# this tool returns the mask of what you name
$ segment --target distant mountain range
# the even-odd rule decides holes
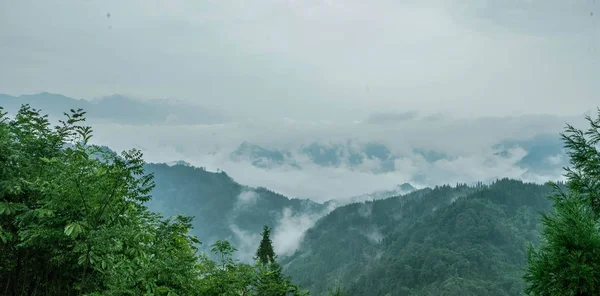
[[[357,140],[348,140],[344,143],[328,143],[326,144],[314,142],[300,147],[296,150],[292,151],[288,151],[266,148],[246,141],[240,144],[235,151],[231,152],[230,159],[237,162],[246,161],[257,167],[266,169],[284,166],[288,166],[293,168],[302,169],[301,163],[305,161],[321,167],[338,167],[343,166],[353,169],[366,168],[369,172],[378,173],[384,173],[391,172],[396,170],[395,160],[400,156],[393,155],[389,148],[383,144],[374,142],[368,142],[364,143]],[[422,149],[415,149],[413,153],[421,155],[426,159],[431,162],[448,157],[446,154]]]
[[[410,155],[400,155],[383,143],[353,139],[342,141],[326,143],[309,140],[305,143],[292,148],[283,149],[259,145],[247,139],[230,151],[219,151],[229,154],[229,159],[234,162],[247,163],[262,169],[287,168],[301,170],[308,165],[334,168],[341,167],[352,170],[381,174],[402,170],[397,161],[403,157],[420,158],[430,164],[445,160],[452,161],[458,157],[444,152],[420,147],[413,148]],[[87,113],[87,118],[91,121],[100,121],[121,124],[146,125],[151,124],[163,125],[176,124],[209,124],[229,122],[225,116],[216,111],[200,106],[168,100],[138,100],[119,95],[114,95],[92,100],[77,99],[57,94],[44,92],[39,94],[14,96],[0,94],[0,106],[13,115],[23,104],[29,104],[33,107],[53,116],[60,116],[69,109],[83,108]],[[512,158],[511,149],[522,148],[527,153],[515,164],[533,174],[540,175],[554,175],[567,165],[567,158],[562,148],[563,144],[558,135],[541,134],[529,139],[502,141],[491,147],[496,158]],[[412,183],[429,183],[426,175],[414,175],[411,180],[403,180]]]
[[[235,162],[247,162],[258,168],[267,169],[282,167],[297,169],[302,169],[305,164],[315,165],[321,167],[344,167],[353,170],[361,170],[373,173],[382,174],[403,169],[396,165],[395,161],[407,155],[394,155],[386,145],[380,143],[370,142],[363,143],[357,140],[349,140],[344,143],[320,143],[314,142],[304,145],[292,150],[281,150],[273,148],[266,148],[246,141],[240,144],[237,149],[230,153],[230,159]],[[510,151],[511,149],[520,148],[526,151],[526,155],[517,161],[516,165],[533,173],[542,175],[555,173],[568,164],[567,157],[563,150],[563,143],[557,135],[540,134],[530,139],[520,140],[509,140],[498,143],[491,148],[495,151],[494,155],[500,158],[509,158],[513,156]],[[426,162],[431,164],[440,161],[457,159],[443,152],[419,148],[414,148],[412,152],[412,157],[422,157]],[[416,179],[411,181],[420,182]]]
[[[87,113],[87,118],[91,120],[101,120],[123,124],[205,124],[220,123],[224,121],[224,116],[213,110],[192,104],[176,102],[171,100],[154,100],[142,101],[119,95],[114,95],[92,100],[76,99],[57,94],[45,92],[39,94],[15,96],[0,94],[0,105],[8,112],[13,114],[17,112],[22,104],[29,104],[36,109],[41,109],[43,113],[53,116],[59,116],[71,109],[83,108]]]
[[[503,157],[509,157],[511,156],[507,149],[519,147],[527,151],[527,154],[517,162],[517,165],[526,169],[540,173],[547,173],[556,171],[557,169],[561,169],[569,164],[568,159],[563,147],[564,144],[561,138],[557,135],[540,134],[530,139],[518,141],[512,140],[502,142],[494,146],[494,148],[500,150],[496,154]]]

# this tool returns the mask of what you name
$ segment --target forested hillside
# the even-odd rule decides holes
[[[202,238],[207,243],[204,248],[218,240],[228,240],[238,246],[241,242],[239,237],[240,232],[258,235],[265,224],[274,227],[278,225],[287,213],[288,216],[309,216],[315,219],[325,214],[330,205],[313,202],[307,199],[291,199],[264,188],[252,188],[238,184],[224,172],[216,173],[185,165],[145,164],[145,172],[154,174],[154,181],[156,185],[151,193],[154,198],[147,203],[150,209],[162,213],[167,216],[179,214],[194,216],[194,227],[193,234]]]
[[[524,289],[520,273],[526,262],[526,248],[529,241],[538,242],[539,212],[547,211],[551,204],[547,197],[551,189],[545,185],[526,184],[519,181],[504,179],[487,186],[481,185],[472,187],[461,184],[455,187],[445,186],[421,190],[408,195],[370,202],[352,204],[337,209],[323,218],[308,232],[298,252],[284,262],[287,272],[315,295],[322,295],[338,279],[346,288],[349,295],[517,295]]]

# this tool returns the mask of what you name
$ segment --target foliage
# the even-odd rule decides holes
[[[7,295],[258,295],[300,295],[279,269],[271,268],[265,271],[262,266],[252,266],[234,261],[231,257],[236,249],[227,242],[221,240],[212,246],[219,262],[211,261],[206,254],[198,254],[199,241],[191,235],[192,217],[178,215],[167,218],[148,210],[144,203],[149,202],[154,185],[153,175],[145,172],[145,165],[140,150],[130,150],[119,155],[103,147],[89,144],[93,129],[83,125],[85,112],[73,109],[54,129],[45,115],[25,104],[12,120],[0,109],[0,294]],[[268,294],[256,294],[265,283],[286,289]]]
[[[552,215],[544,215],[542,219],[544,226],[542,234],[545,242],[537,252],[531,247],[529,255],[529,265],[524,279],[531,284],[525,291],[531,295],[600,295],[600,285],[598,284],[600,276],[600,233],[597,222],[594,218],[594,214],[589,207],[583,204],[580,198],[572,196],[556,205]]]
[[[552,213],[543,215],[542,220],[544,227],[542,233],[543,241],[537,251],[532,245],[529,249],[528,265],[524,278],[528,285],[525,291],[531,295],[595,295],[600,294],[600,211],[600,155],[597,146],[600,141],[600,108],[596,120],[586,117],[591,127],[584,132],[568,124],[562,136],[572,166],[566,169],[568,193],[555,186],[555,194],[551,197],[554,202]]]
[[[444,186],[421,190],[408,195],[370,202],[358,203],[338,208],[317,222],[315,226],[306,233],[304,240],[297,253],[283,261],[287,272],[297,282],[311,291],[311,295],[327,295],[329,287],[334,287],[336,280],[343,281],[346,295],[521,295],[523,290],[522,270],[527,261],[527,245],[529,241],[537,242],[539,229],[538,212],[550,210],[550,203],[547,197],[551,192],[550,187],[506,179],[502,179],[489,185],[479,184],[473,187],[461,184],[454,187]]]
[[[210,261],[206,256],[202,257],[205,263],[201,265],[203,269],[203,274],[199,290],[201,295],[244,295],[267,296],[297,296],[308,295],[308,291],[301,290],[298,286],[291,283],[290,277],[284,275],[280,266],[276,261],[265,264],[259,261],[253,266],[231,259],[236,249],[226,241],[218,241],[211,246],[211,251],[219,258],[217,262]]]
[[[271,229],[265,225],[263,229],[261,242],[260,243],[258,249],[256,253],[256,258],[261,264],[265,265],[271,263],[271,264],[275,263],[275,254],[273,250],[272,243],[270,237],[270,233]]]

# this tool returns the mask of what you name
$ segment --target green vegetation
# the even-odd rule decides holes
[[[256,255],[256,259],[263,265],[275,263],[275,254],[273,250],[272,243],[270,237],[270,233],[271,229],[267,226],[265,226],[262,234],[262,238],[257,251]]]
[[[600,108],[596,120],[586,117],[590,125],[589,130],[581,131],[568,124],[562,137],[570,157],[571,167],[567,168],[567,193],[555,186],[555,194],[552,198],[554,202],[552,213],[543,215],[542,243],[538,250],[533,247],[529,248],[528,266],[524,278],[528,284],[526,292],[531,295],[600,295],[600,154],[597,147],[600,142]]]
[[[92,135],[91,128],[83,125],[85,112],[74,109],[60,125],[53,128],[47,118],[25,104],[12,120],[0,112],[0,294],[9,295],[298,295],[305,294],[289,281],[277,263],[248,265],[237,262],[231,258],[236,249],[227,242],[219,241],[212,246],[212,251],[218,258],[218,263],[197,252],[200,241],[190,234],[192,218],[185,216],[164,217],[148,210],[144,204],[151,199],[150,193],[154,186],[153,175],[145,173],[141,152],[136,150],[127,151],[120,155],[88,142]]]
[[[521,295],[523,290],[522,271],[526,263],[527,245],[529,241],[537,242],[540,225],[538,212],[550,210],[550,203],[547,197],[552,191],[546,186],[524,183],[520,181],[504,179],[489,185],[468,186],[461,184],[454,187],[444,186],[416,191],[412,194],[371,202],[357,203],[338,208],[323,218],[307,233],[297,253],[283,261],[286,271],[299,283],[310,290],[312,295],[327,295],[328,289],[339,279],[348,295]]]
[[[287,272],[314,295],[327,295],[328,288],[337,280],[343,281],[348,295],[524,295],[600,295],[600,156],[598,145],[600,141],[600,112],[596,121],[589,118],[590,128],[585,132],[568,125],[563,137],[572,166],[566,170],[567,183],[560,182],[545,186],[504,179],[489,185],[468,186],[460,184],[454,187],[444,186],[421,190],[408,195],[370,202],[357,203],[338,208],[323,218],[308,232],[297,253],[283,261]]]
[[[568,182],[546,186],[505,179],[489,184],[441,186],[419,190],[407,195],[343,206],[322,217],[305,235],[302,244],[295,254],[280,261],[273,250],[270,225],[275,224],[282,209],[288,208],[300,213],[317,213],[326,206],[305,200],[289,199],[263,188],[248,188],[236,183],[224,173],[210,173],[200,168],[145,164],[140,151],[132,150],[117,154],[106,148],[89,144],[93,130],[83,124],[85,112],[73,109],[56,128],[41,113],[25,104],[14,118],[7,118],[0,107],[0,295],[253,295],[260,296],[309,295],[297,283],[308,288],[314,296],[459,295],[600,295],[600,144],[600,109],[597,120],[588,119],[591,127],[583,132],[569,125],[562,135],[571,163],[566,174]],[[231,234],[230,223],[243,226],[246,231],[262,235],[252,264],[236,261],[237,248],[229,242]],[[213,240],[204,249],[192,233],[194,225],[204,227],[199,233]],[[198,219],[179,214],[183,208],[194,212]],[[164,207],[167,218],[148,209]]]
[[[264,188],[253,188],[241,185],[236,182],[224,172],[211,172],[204,169],[181,165],[169,166],[165,164],[145,164],[145,171],[154,175],[155,186],[151,193],[153,197],[147,204],[149,209],[162,213],[166,216],[172,216],[180,214],[194,216],[192,234],[200,238],[207,244],[200,247],[204,251],[209,251],[208,247],[218,240],[227,240],[239,247],[241,251],[247,253],[246,259],[250,260],[254,249],[243,249],[242,243],[231,228],[233,224],[240,231],[258,236],[265,225],[276,226],[280,220],[283,212],[286,208],[296,215],[318,215],[326,210],[328,204],[321,204],[305,199],[292,199]]]

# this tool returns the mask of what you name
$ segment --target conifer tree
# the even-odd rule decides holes
[[[586,118],[591,127],[586,131],[579,130],[570,125],[565,128],[565,132],[561,134],[570,159],[571,167],[566,168],[567,186],[567,192],[562,191],[559,184],[551,184],[557,193],[551,197],[554,201],[552,214],[542,216],[543,226],[541,247],[537,250],[530,246],[529,251],[528,265],[524,278],[528,285],[525,292],[530,295],[600,295],[600,223],[600,154],[597,147],[600,142],[600,108],[597,119],[593,120],[588,116]]]
[[[271,229],[265,225],[263,229],[262,235],[262,239],[259,246],[256,254],[256,258],[261,264],[265,265],[271,263],[275,263],[276,256],[273,250],[272,243],[270,237],[270,233]]]

